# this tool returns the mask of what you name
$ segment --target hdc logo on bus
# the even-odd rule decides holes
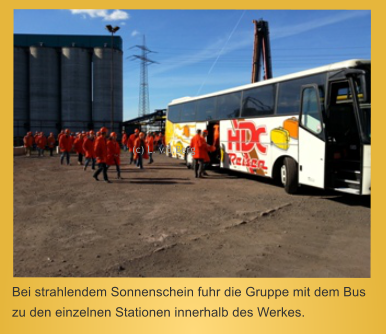
[[[233,129],[228,129],[228,152],[237,152],[235,153],[228,153],[230,160],[233,165],[244,166],[266,170],[265,161],[261,159],[258,159],[258,152],[265,155],[267,150],[267,145],[261,144],[260,135],[267,135],[266,126],[258,126],[257,128],[253,122],[232,120]],[[242,153],[242,157],[237,157],[236,153]],[[251,151],[257,158],[252,157]]]

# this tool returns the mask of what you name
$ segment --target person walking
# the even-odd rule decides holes
[[[143,159],[147,159],[148,157],[147,153],[145,140],[145,136],[143,132],[140,132],[137,139],[135,141],[133,150],[134,152],[134,159],[136,162],[137,168],[143,169]]]
[[[164,151],[165,141],[164,137],[160,131],[158,139],[158,146],[159,152],[161,155]]]
[[[121,179],[120,164],[120,146],[117,140],[116,141],[117,137],[115,132],[110,133],[110,138],[107,142],[107,159],[106,163],[107,165],[107,169],[111,166],[115,165],[116,167],[117,175],[117,179]]]
[[[103,127],[99,130],[100,135],[96,140],[94,146],[95,155],[96,157],[96,161],[98,165],[98,169],[96,171],[93,175],[93,178],[97,181],[99,181],[98,176],[102,171],[103,173],[103,177],[105,182],[107,183],[111,183],[108,178],[107,173],[107,163],[106,165],[107,157],[107,147],[106,138],[108,131],[107,127]]]
[[[68,129],[66,129],[64,135],[61,135],[59,142],[59,146],[60,150],[62,153],[60,160],[61,166],[63,163],[63,161],[66,156],[66,158],[67,165],[70,165],[70,153],[72,149],[72,141],[70,135],[70,130]]]
[[[151,164],[155,161],[153,160],[154,142],[154,138],[151,132],[149,131],[147,134],[145,142],[146,142],[146,147],[148,152],[149,158],[149,164]]]
[[[56,141],[56,140],[52,132],[51,132],[49,136],[47,138],[47,145],[50,152],[50,153],[51,158],[53,155],[53,151],[55,147]]]
[[[130,156],[130,160],[129,164],[132,164],[134,160],[134,154],[135,156],[134,148],[134,144],[136,140],[137,139],[139,134],[139,130],[137,129],[135,129],[133,134],[131,134],[127,140],[127,146],[129,150]]]
[[[34,142],[34,137],[32,136],[32,132],[28,132],[26,135],[25,137],[24,135],[23,141],[25,149],[25,152],[26,156],[31,156],[31,152]]]
[[[35,140],[36,142],[38,153],[39,158],[41,155],[43,158],[45,149],[47,142],[47,140],[43,133],[44,132],[40,132],[38,136],[37,136]]]
[[[201,144],[201,131],[202,130],[198,129],[196,130],[196,134],[191,140],[190,145],[190,149],[192,153],[193,159],[193,168],[195,175],[197,179],[201,173],[203,162],[202,158],[200,155],[201,151],[200,153],[199,147]]]
[[[79,133],[75,139],[74,142],[74,149],[75,151],[78,155],[78,163],[79,165],[83,165],[83,157],[84,153],[83,148],[83,140],[84,142],[83,134],[81,133]]]
[[[64,135],[65,135],[65,130],[62,129],[58,135],[57,136],[57,141],[59,142],[61,136]]]
[[[122,131],[122,137],[121,142],[124,153],[125,152],[127,151],[127,142],[128,138],[126,132],[124,131]]]
[[[217,149],[216,148],[215,146],[208,145],[207,142],[208,130],[204,130],[203,132],[202,130],[202,136],[203,140],[201,144],[202,156],[203,162],[203,166],[201,172],[201,176],[208,176],[208,174],[206,172],[206,167],[211,161],[209,154],[209,152],[213,152]]]
[[[35,134],[33,136],[33,148],[32,146],[33,151],[37,151],[37,137],[39,136],[39,132],[37,131],[35,131]]]
[[[94,148],[95,140],[94,131],[90,130],[88,135],[83,142],[83,149],[85,156],[85,164],[83,169],[85,172],[90,162],[92,163],[91,169],[95,171],[95,155]]]

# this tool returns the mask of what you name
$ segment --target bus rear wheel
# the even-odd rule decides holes
[[[286,157],[283,161],[283,165],[281,166],[280,173],[281,182],[283,185],[286,192],[290,194],[294,194],[297,192],[298,188],[298,174],[297,163],[292,159],[288,157]]]

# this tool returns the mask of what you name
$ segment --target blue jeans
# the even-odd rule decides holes
[[[39,156],[44,156],[44,149],[37,147],[38,155]]]
[[[70,163],[70,153],[68,151],[64,151],[64,153],[63,151],[60,159],[61,164],[63,164],[64,157],[66,157],[66,161],[68,166]]]
[[[92,163],[92,169],[95,169],[95,158],[86,158],[85,161],[85,167],[86,169],[89,164],[91,160]]]

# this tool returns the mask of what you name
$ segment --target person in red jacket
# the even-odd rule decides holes
[[[127,150],[127,142],[128,138],[126,132],[124,131],[122,131],[122,137],[121,141],[122,147],[125,153]]]
[[[33,149],[34,151],[37,150],[37,137],[39,136],[39,132],[37,131],[35,131],[35,134],[33,136],[34,140],[33,141]]]
[[[51,134],[47,137],[47,145],[50,152],[50,156],[53,156],[53,151],[55,147],[56,141],[55,137],[54,137],[53,133],[49,133]]]
[[[70,153],[72,149],[72,143],[70,135],[70,130],[68,129],[66,129],[64,135],[61,136],[59,142],[59,146],[60,150],[62,153],[60,160],[60,163],[63,164],[64,157],[66,157],[67,166],[68,165],[70,165]]]
[[[161,155],[164,151],[165,141],[165,139],[161,132],[160,131],[158,138],[158,146],[159,152]]]
[[[139,130],[137,129],[135,129],[133,134],[131,134],[127,140],[127,146],[129,150],[130,154],[130,160],[129,164],[132,164],[134,159],[135,152],[134,151],[134,144],[136,140],[137,139],[139,134]]]
[[[107,148],[106,137],[108,132],[107,128],[103,127],[102,127],[99,132],[100,132],[100,136],[96,139],[94,146],[94,150],[96,158],[96,162],[98,163],[98,167],[97,171],[93,174],[93,178],[97,181],[99,181],[98,176],[102,171],[103,173],[104,181],[108,183],[112,182],[108,180],[107,171],[107,163],[106,165],[107,157]]]
[[[32,135],[32,132],[29,132],[24,136],[23,141],[24,145],[26,154],[26,156],[31,156],[31,151],[34,143],[34,139]]]
[[[62,131],[58,134],[57,139],[58,143],[59,141],[61,136],[64,135],[65,135],[65,130],[60,130]]]
[[[155,161],[153,160],[154,142],[154,137],[153,137],[151,132],[149,131],[146,138],[145,143],[146,141],[146,148],[148,152],[149,158],[149,164],[151,164]]]
[[[117,137],[115,132],[110,133],[110,138],[107,142],[107,169],[111,166],[115,165],[116,167],[117,175],[117,179],[121,179],[120,164],[120,146],[116,139]]]
[[[36,142],[38,152],[38,156],[44,156],[44,153],[47,142],[47,140],[43,133],[44,132],[40,132],[38,136],[37,136],[35,140]]]
[[[143,169],[143,159],[148,159],[148,157],[145,140],[145,136],[143,132],[140,132],[137,139],[135,140],[134,145],[133,152],[134,150],[134,160],[136,160],[137,169],[138,168]]]
[[[83,149],[85,156],[85,164],[83,170],[85,171],[87,168],[90,162],[92,162],[92,170],[95,170],[95,155],[94,148],[95,140],[94,131],[90,130],[88,135],[83,142]]]
[[[74,144],[74,149],[75,151],[78,155],[78,163],[79,165],[83,165],[83,157],[84,153],[83,148],[83,142],[84,140],[82,132],[81,134],[80,132],[76,138],[75,137]]]
[[[197,128],[196,134],[191,140],[190,145],[190,149],[192,153],[193,159],[193,169],[195,173],[195,177],[197,178],[201,173],[203,166],[203,161],[202,157],[199,156],[199,151],[198,146],[200,145],[201,141],[201,130]]]
[[[209,164],[211,160],[210,157],[208,153],[210,152],[214,152],[216,149],[216,147],[214,146],[208,145],[207,142],[208,131],[206,130],[205,129],[202,133],[202,138],[204,139],[202,142],[201,146],[202,150],[203,162],[203,167],[201,173],[201,175],[205,176],[209,176],[208,175],[205,170],[207,165]]]
[[[220,146],[220,141],[219,143],[220,136],[220,132],[218,123],[217,125],[216,123],[213,127],[214,132],[213,133],[213,146],[217,147],[216,148],[217,150]]]

